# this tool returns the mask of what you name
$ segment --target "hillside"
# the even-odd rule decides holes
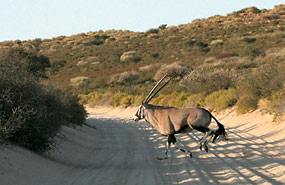
[[[132,95],[139,95],[148,91],[153,84],[155,75],[163,65],[176,63],[185,68],[190,68],[197,72],[182,79],[177,79],[163,92],[167,94],[172,93],[174,88],[177,92],[207,95],[220,90],[226,90],[231,88],[238,89],[248,74],[264,71],[269,74],[273,71],[284,69],[285,43],[285,5],[279,5],[271,10],[260,10],[254,7],[247,8],[224,16],[215,15],[206,19],[199,19],[187,24],[176,26],[161,25],[157,28],[152,28],[145,32],[134,32],[126,30],[113,30],[82,33],[70,36],[61,36],[50,39],[37,39],[25,41],[8,41],[0,43],[0,48],[2,52],[10,48],[21,47],[27,51],[45,55],[50,59],[52,65],[48,72],[48,82],[63,88],[68,88],[77,93],[86,94],[95,91],[99,93],[126,93]],[[270,80],[278,81],[276,87],[271,88],[272,92],[258,95],[258,100],[263,98],[270,99],[273,92],[280,92],[284,75],[280,77],[270,77]]]

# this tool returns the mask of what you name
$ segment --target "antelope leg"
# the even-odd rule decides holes
[[[209,141],[211,140],[215,132],[216,131],[210,130],[209,131],[205,133],[205,135],[201,141],[200,142],[200,149],[201,151],[203,147],[207,153],[208,151],[208,146],[207,146]]]
[[[185,156],[188,156],[192,158],[192,155],[191,151],[187,150],[186,151],[186,147],[183,143],[178,140],[176,140],[178,141],[174,143],[175,148],[181,151],[187,155]]]
[[[168,157],[168,152],[170,148],[171,143],[167,142],[166,145],[165,158],[166,160]]]
[[[164,158],[162,157],[156,157],[157,160],[161,160],[168,159],[168,152],[170,149],[171,142],[167,142],[166,145],[165,153],[165,157]]]
[[[211,133],[209,137],[208,137],[204,143],[204,145],[206,145],[207,146],[209,141],[213,138],[214,134],[214,133],[215,132]]]
[[[209,132],[207,132],[209,131],[205,132],[205,134],[201,140],[199,141],[200,145],[200,150],[202,150],[203,144],[204,144],[206,140],[209,135]]]

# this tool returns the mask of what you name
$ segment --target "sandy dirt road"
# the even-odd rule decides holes
[[[193,158],[189,158],[174,148],[171,147],[170,158],[166,160],[156,160],[155,158],[164,155],[166,139],[144,122],[135,123],[129,117],[133,115],[134,109],[126,110],[117,110],[103,109],[89,109],[90,115],[87,121],[89,125],[96,125],[96,130],[85,126],[76,128],[64,128],[63,132],[66,136],[58,151],[53,152],[46,156],[40,156],[20,148],[7,148],[0,150],[0,184],[68,184],[85,185],[90,184],[101,185],[132,185],[139,184],[156,185],[181,184],[285,184],[285,128],[284,123],[276,124],[271,123],[272,116],[263,116],[258,113],[253,113],[249,115],[237,116],[231,112],[225,112],[216,116],[224,124],[229,133],[230,141],[220,141],[216,144],[210,144],[208,153],[199,150],[198,140],[202,135],[198,132],[182,135],[176,137],[193,152]]]

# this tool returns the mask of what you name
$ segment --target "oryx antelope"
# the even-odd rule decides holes
[[[200,149],[204,148],[208,152],[207,144],[213,137],[213,143],[219,137],[223,137],[225,140],[227,135],[225,131],[224,127],[210,112],[205,109],[201,108],[181,108],[169,107],[157,106],[149,104],[152,98],[164,87],[165,87],[172,78],[171,78],[166,75],[161,78],[148,95],[139,107],[133,119],[136,121],[144,119],[161,134],[165,136],[168,136],[168,140],[166,146],[165,159],[169,158],[168,157],[168,152],[172,143],[175,147],[191,157],[192,157],[192,153],[182,148],[180,143],[178,143],[176,137],[175,139],[175,134],[191,132],[195,130],[205,133],[204,137],[200,141]],[[211,122],[211,117],[215,120],[218,125],[218,130],[215,131],[208,128]],[[163,80],[168,77],[169,78],[163,85],[159,86]]]

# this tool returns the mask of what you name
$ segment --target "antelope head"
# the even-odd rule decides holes
[[[169,78],[163,85],[159,87],[159,86],[161,83],[168,75],[167,74],[163,76],[157,83],[149,93],[148,96],[147,96],[139,107],[136,113],[133,118],[134,121],[138,121],[144,119],[144,113],[145,107],[144,105],[149,103],[154,96],[163,88],[167,85],[172,78]]]
[[[144,111],[143,113],[144,108],[143,105],[140,105],[134,117],[133,118],[134,121],[138,121],[144,119]]]

